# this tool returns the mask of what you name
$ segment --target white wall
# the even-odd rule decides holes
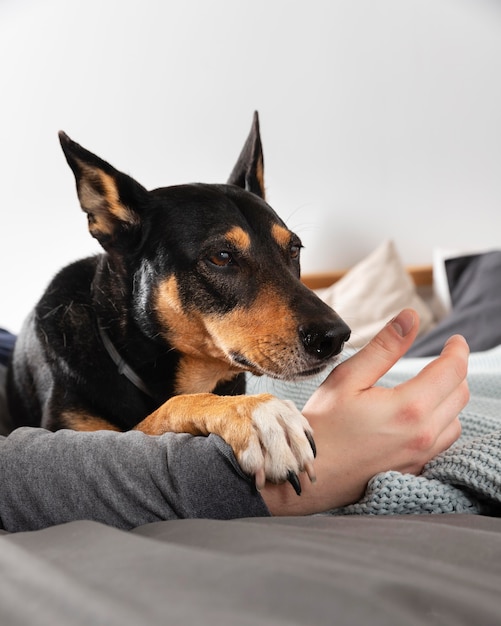
[[[388,237],[394,238],[406,263],[429,263],[433,248],[501,246],[501,3],[497,0],[244,0],[72,0],[0,0],[0,246],[1,324],[15,331],[53,273],[69,261],[98,250],[76,201],[73,178],[57,142],[57,130],[63,128],[70,136],[149,187],[193,181],[224,182],[243,143],[255,108],[260,110],[269,201],[305,241],[303,270],[315,271],[352,265]]]

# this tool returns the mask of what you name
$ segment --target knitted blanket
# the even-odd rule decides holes
[[[470,402],[461,414],[462,434],[459,440],[450,448],[430,461],[419,476],[390,471],[375,475],[369,483],[365,495],[358,503],[328,512],[334,515],[369,514],[397,514],[464,513],[501,515],[501,346],[489,351],[474,353],[470,356],[468,378],[471,395]],[[248,381],[248,392],[253,393],[267,391],[280,397],[292,399],[300,409],[325,375],[297,384],[250,377]],[[429,362],[427,357],[400,360],[394,368],[377,383],[391,388],[413,376]]]

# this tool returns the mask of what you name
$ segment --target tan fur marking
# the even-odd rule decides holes
[[[65,424],[65,427],[78,431],[84,431],[88,432],[102,430],[120,431],[120,429],[101,418],[82,412],[67,411],[63,412],[61,417]]]
[[[109,206],[110,211],[114,217],[123,222],[134,224],[138,222],[137,216],[126,206],[120,201],[118,191],[114,179],[109,175],[103,172],[99,172],[99,176],[105,192],[105,196]]]
[[[273,224],[272,228],[271,233],[273,237],[276,241],[282,248],[286,248],[289,244],[291,239],[291,234],[289,230],[282,226],[277,224]]]
[[[260,404],[267,402],[274,397],[269,394],[262,394],[254,396],[218,396],[207,393],[202,394],[182,395],[173,397],[134,428],[150,435],[159,435],[167,432],[186,433],[205,436],[211,433],[221,436],[232,448],[237,455],[247,448],[253,430],[252,421],[252,411]]]
[[[102,196],[88,180],[84,178],[80,181],[78,192],[80,203],[83,209],[89,216],[89,229],[92,235],[96,236],[100,234],[111,235],[113,231],[113,223],[105,208],[105,202]]]
[[[232,243],[234,246],[243,251],[246,251],[250,248],[251,242],[249,234],[240,227],[235,226],[227,232],[225,236],[228,242]]]
[[[89,224],[89,229],[94,236],[101,234],[110,235],[114,232],[114,219],[131,224],[137,223],[137,216],[120,201],[118,191],[113,177],[99,170],[90,167],[83,162],[77,161],[82,171],[82,176],[79,184],[78,193],[81,206],[91,217]]]
[[[252,362],[269,372],[278,373],[293,356],[297,338],[297,325],[289,305],[278,295],[272,290],[264,290],[257,298],[250,309],[242,308],[237,308],[223,316],[213,316],[204,320],[210,335],[223,346],[226,352],[236,351],[240,353]]]
[[[239,371],[232,368],[230,361],[224,352],[214,341],[207,329],[202,316],[195,311],[187,313],[183,310],[179,298],[176,278],[172,276],[159,286],[156,298],[156,312],[164,327],[166,340],[183,355],[176,376],[175,392],[179,394],[211,392],[219,382],[230,379]]]
[[[215,389],[218,383],[231,380],[238,372],[238,370],[232,369],[230,363],[224,360],[205,358],[182,357],[179,366],[176,376],[175,394],[189,394],[209,392]]]
[[[155,308],[165,330],[166,339],[177,349],[182,353],[194,357],[202,357],[221,358],[222,352],[214,344],[206,329],[201,316],[195,311],[185,312],[180,302],[176,278],[172,276],[158,287],[155,302]]]
[[[256,177],[258,181],[260,188],[261,188],[262,198],[265,199],[266,191],[265,193],[264,172],[264,168],[263,159],[261,156],[258,160],[256,167]]]
[[[226,314],[204,316],[195,310],[185,312],[180,304],[176,279],[172,276],[159,286],[156,298],[156,310],[164,328],[166,339],[183,355],[177,375],[175,388],[177,393],[198,393],[212,391],[217,382],[230,379],[243,368],[232,362],[231,353],[237,352],[257,366],[259,371],[275,374],[285,374],[288,367],[296,368],[298,356],[297,323],[287,302],[271,289],[262,291],[250,308],[238,307]]]

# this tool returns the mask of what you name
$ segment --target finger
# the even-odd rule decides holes
[[[462,336],[457,335],[450,338],[446,343],[440,355],[426,366],[413,378],[398,386],[399,392],[412,397],[419,391],[423,408],[433,410],[447,399],[453,391],[461,385],[467,377],[469,349],[467,342]],[[423,395],[423,390],[427,391]]]
[[[381,330],[369,343],[352,357],[336,367],[323,384],[332,384],[339,385],[342,380],[356,390],[362,390],[373,386],[405,353],[410,347],[417,334],[419,326],[419,316],[413,309],[404,309]]]
[[[457,418],[451,422],[446,429],[444,429],[437,439],[433,452],[432,457],[433,457],[448,449],[453,443],[455,443],[461,434],[461,425],[460,420]]]
[[[442,401],[433,411],[433,417],[438,428],[444,428],[446,424],[453,421],[458,416],[468,403],[470,396],[468,384],[467,380],[465,379],[445,398]]]
[[[449,447],[457,438],[461,433],[461,425],[459,417],[461,411],[464,407],[469,396],[469,392],[465,381],[454,395],[444,402],[435,413],[435,417],[436,423],[440,430],[437,437],[435,446],[439,446],[440,450],[436,450],[435,454]]]
[[[404,408],[397,417],[403,431],[415,434],[408,441],[408,448],[431,456],[451,445],[460,432],[459,414],[469,399],[468,385],[465,379],[436,409],[429,410],[425,403],[415,402],[410,410]],[[456,435],[452,436],[455,431]]]

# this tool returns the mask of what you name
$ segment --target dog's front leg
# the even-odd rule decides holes
[[[311,426],[291,401],[278,399],[269,394],[242,396],[222,396],[206,393],[174,396],[134,428],[150,435],[159,435],[167,432],[188,433],[195,435],[217,434],[231,446],[238,461],[244,472],[255,477],[257,489],[263,487],[266,480],[277,483],[289,480],[299,494],[300,487],[297,475],[305,470],[311,481],[315,479],[313,464],[315,450]]]

